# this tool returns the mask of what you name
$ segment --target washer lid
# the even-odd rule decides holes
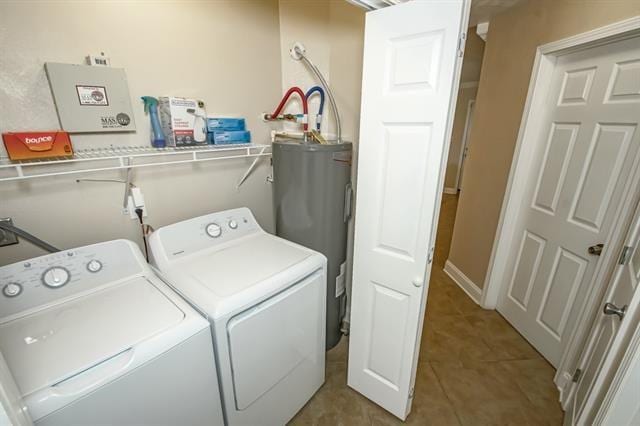
[[[118,285],[101,290],[11,321],[0,326],[0,350],[4,355],[19,388],[24,396],[43,388],[53,385],[90,368],[130,348],[140,342],[181,322],[186,315],[145,278],[138,277]]]
[[[241,239],[221,249],[205,251],[173,266],[171,276],[174,285],[195,303],[212,315],[219,304],[225,304],[228,310],[238,306],[242,306],[251,301],[257,293],[252,288],[289,269],[315,254],[315,252],[280,238],[264,233],[258,233]],[[279,279],[281,286],[289,285],[296,277]],[[199,288],[206,289],[205,294],[198,291],[192,293],[191,283],[195,282]]]

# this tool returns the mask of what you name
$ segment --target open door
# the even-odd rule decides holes
[[[362,97],[357,188],[348,380],[348,385],[404,421],[410,412],[439,210],[439,205],[457,92],[469,7],[468,0],[422,0],[413,1],[367,13],[365,32]]]
[[[621,362],[620,361],[629,342],[629,337],[638,326],[638,310],[640,306],[640,205],[636,210],[633,222],[625,239],[624,247],[606,291],[578,364],[578,369],[574,375],[574,382],[570,391],[569,404],[566,415],[569,424],[587,425],[601,423],[593,420],[603,402],[604,397]],[[637,410],[637,405],[625,407],[632,412]],[[635,386],[636,394],[640,389],[640,381]]]

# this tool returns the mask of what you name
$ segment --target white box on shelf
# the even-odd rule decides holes
[[[177,97],[159,97],[159,114],[162,127],[168,146],[185,146],[207,144],[207,119],[203,101],[199,100]]]

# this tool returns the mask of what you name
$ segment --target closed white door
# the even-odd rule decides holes
[[[554,366],[558,365],[579,312],[583,308],[586,294],[593,284],[594,272],[601,257],[589,253],[589,248],[605,242],[611,231],[613,222],[620,209],[624,189],[632,171],[636,169],[640,139],[640,41],[635,38],[558,57],[545,108],[541,144],[535,158],[529,185],[523,198],[518,234],[519,241],[510,259],[511,273],[505,277],[508,283],[497,308]]]
[[[469,3],[465,0],[411,1],[368,13],[366,19],[357,189],[348,381],[348,385],[403,420],[410,411],[435,233],[448,139],[450,134],[462,54],[459,39],[467,21]]]
[[[572,394],[567,415],[577,424],[593,424],[593,420],[619,364],[620,357],[623,355],[621,349],[625,348],[624,339],[626,331],[638,323],[629,324],[629,320],[633,321],[634,313],[637,309],[640,294],[637,290],[640,279],[640,210],[638,210],[630,232],[625,242],[625,247],[604,298],[599,312],[578,364],[580,371],[571,390]],[[635,385],[636,394],[640,391],[640,380]],[[636,409],[640,404],[640,395],[636,395]]]

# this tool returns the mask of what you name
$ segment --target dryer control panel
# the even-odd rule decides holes
[[[137,246],[127,240],[116,240],[63,251],[0,267],[0,318],[5,318],[19,312],[31,309],[113,282],[144,272],[144,262]]]
[[[173,224],[159,229],[151,236],[150,242],[152,257],[158,256],[162,252],[170,261],[214,246],[220,246],[230,241],[262,230],[248,208],[239,208],[209,214]]]

